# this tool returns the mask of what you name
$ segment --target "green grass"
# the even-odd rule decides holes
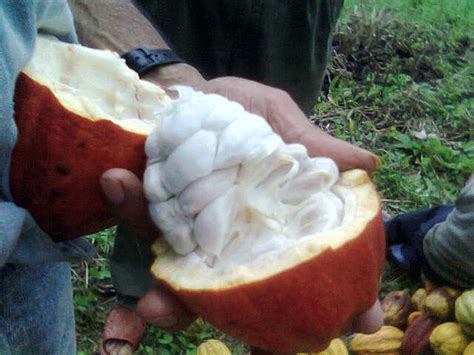
[[[370,16],[375,12],[382,10],[398,17],[404,22],[432,25],[447,25],[451,27],[451,32],[447,37],[450,39],[466,35],[473,36],[474,24],[474,2],[470,0],[391,0],[345,0],[344,7],[347,12],[354,12],[355,9],[362,9],[366,16]]]
[[[399,16],[372,8],[366,16],[370,2],[365,2],[365,8],[355,8],[352,12],[346,11],[335,35],[336,53],[330,68],[330,79],[325,87],[325,91],[315,106],[315,122],[341,138],[366,147],[380,156],[384,164],[375,175],[375,180],[386,201],[386,209],[393,213],[453,201],[465,181],[474,168],[473,119],[472,114],[474,106],[472,48],[465,38],[453,38],[443,31],[446,24],[437,22],[431,23],[426,20],[419,23],[405,21],[403,13]],[[400,9],[407,8],[407,1],[393,2]],[[455,28],[460,24],[452,23]]]
[[[472,39],[474,20],[474,2],[470,0],[346,0],[344,12],[334,37],[335,51],[329,69],[328,79],[315,105],[313,119],[315,123],[338,137],[369,149],[381,157],[383,164],[373,178],[382,195],[385,209],[392,214],[453,201],[474,167],[473,119],[474,97],[472,77],[474,73]],[[74,268],[75,302],[77,319],[78,347],[82,355],[97,352],[102,327],[107,313],[116,300],[106,259],[111,251],[114,229],[91,236],[100,256],[89,263],[76,264]],[[234,354],[247,354],[247,349],[243,344],[230,339],[207,324],[202,324],[193,332],[172,334],[158,329],[151,329],[138,352],[145,354],[194,354],[197,345],[208,338],[222,338],[232,349]],[[420,282],[387,266],[384,274],[380,294],[396,289],[417,287]]]

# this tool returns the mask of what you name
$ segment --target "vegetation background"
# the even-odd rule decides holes
[[[474,51],[472,46],[474,33],[474,1],[468,0],[346,0],[343,14],[334,37],[333,55],[322,94],[315,103],[312,119],[314,123],[342,139],[367,148],[380,156],[384,164],[373,177],[383,197],[384,209],[393,215],[406,211],[453,201],[474,168],[473,116],[474,100]],[[98,256],[91,262],[84,262],[74,265],[73,272],[79,354],[97,354],[102,327],[115,299],[107,259],[112,249],[114,228],[87,237],[97,246]],[[137,352],[141,354],[195,354],[197,345],[209,338],[219,338],[228,344],[234,354],[246,354],[248,350],[244,344],[231,339],[202,322],[187,331],[175,334],[156,329],[150,331]],[[382,297],[388,291],[407,287],[414,288],[421,282],[416,276],[405,275],[387,265],[380,292]]]

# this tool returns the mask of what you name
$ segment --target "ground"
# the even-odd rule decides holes
[[[474,99],[473,84],[474,71],[473,56],[474,3],[468,0],[449,1],[441,0],[407,0],[387,1],[347,0],[333,43],[333,55],[321,96],[316,100],[312,120],[319,126],[337,136],[374,152],[382,159],[383,164],[373,177],[382,197],[385,211],[393,215],[406,211],[453,201],[474,167],[473,118]],[[74,265],[73,273],[79,354],[91,354],[97,352],[101,329],[108,311],[115,301],[107,260],[112,244],[114,228],[88,237],[100,251],[98,257],[91,262]],[[207,338],[222,338],[232,349],[233,354],[247,354],[245,345],[228,338],[207,324],[202,324],[193,332],[174,334],[155,329],[148,334],[140,349],[141,354],[194,354],[197,345]],[[380,295],[394,289],[418,287],[420,280],[398,272],[388,265],[383,278]]]

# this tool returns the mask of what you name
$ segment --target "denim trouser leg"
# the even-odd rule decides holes
[[[0,271],[0,354],[38,354],[47,355],[51,354],[72,355],[76,353],[72,288],[69,263],[52,263],[48,264],[26,265],[6,264]]]

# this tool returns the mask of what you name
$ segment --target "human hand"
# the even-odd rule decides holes
[[[110,314],[106,325],[104,329],[102,347],[102,354],[115,354],[126,355],[131,354],[138,345],[146,329],[146,323],[170,330],[177,330],[183,328],[191,322],[194,318],[174,296],[162,289],[152,288],[140,299],[136,307],[130,309],[120,306],[114,309]],[[103,174],[100,181],[104,194],[112,212],[123,230],[130,234],[147,241],[152,241],[161,235],[149,217],[147,203],[143,193],[142,183],[139,178],[129,171],[122,169],[111,169]]]
[[[130,355],[138,344],[145,330],[142,325],[143,319],[149,323],[163,328],[167,328],[171,330],[179,330],[191,322],[193,318],[187,318],[189,314],[176,317],[182,310],[181,306],[174,301],[177,301],[166,294],[159,295],[160,290],[152,290],[140,300],[136,310],[116,309],[116,313],[109,317],[109,321],[104,332],[103,354],[120,355]],[[367,311],[355,318],[348,332],[374,333],[383,325],[383,313],[378,299],[371,308]],[[295,355],[295,353],[275,353],[266,351],[252,347],[251,355]],[[119,331],[119,334],[110,331],[111,327]]]
[[[235,77],[223,77],[207,81],[200,81],[201,85],[196,88],[205,92],[219,94],[243,105],[248,111],[266,118],[273,130],[281,136],[286,143],[300,143],[306,146],[310,156],[325,156],[334,160],[341,171],[357,168],[363,169],[370,173],[380,164],[379,159],[368,151],[331,136],[314,125],[285,91],[267,86],[253,81]]]
[[[195,68],[187,64],[179,64],[163,66],[146,74],[144,78],[164,88],[173,96],[173,92],[167,88],[178,84],[191,86],[196,90],[201,90],[207,93],[215,93],[242,104],[246,110],[265,118],[276,133],[280,135],[286,143],[300,143],[306,146],[310,156],[325,156],[334,160],[341,171],[357,168],[363,169],[370,174],[380,165],[380,160],[374,155],[368,151],[334,137],[324,132],[313,124],[293,100],[285,91],[261,84],[257,82],[236,77],[222,77],[206,81]]]
[[[376,158],[368,152],[336,139],[324,133],[309,122],[302,112],[286,93],[280,90],[272,88],[247,80],[236,78],[220,78],[208,82],[204,81],[196,81],[195,89],[217,93],[239,102],[249,111],[266,117],[273,129],[282,136],[284,140],[291,143],[298,142],[305,144],[310,155],[324,155],[332,157],[338,164],[341,170],[358,167],[371,172],[376,165]],[[128,172],[118,169],[114,169],[104,174],[101,180],[103,190],[110,203],[112,211],[123,228],[132,234],[147,240],[152,240],[158,235],[158,231],[149,218],[140,180]],[[150,304],[163,302],[163,297],[167,297],[179,304],[171,295],[164,295],[153,290],[147,297],[145,304]],[[178,316],[175,326],[179,326],[181,318],[193,319],[180,304],[172,313],[177,310]],[[145,319],[149,310],[152,316],[148,317],[150,322],[156,323],[156,317],[152,314],[156,307],[145,307],[142,315]],[[106,341],[114,350],[117,346],[127,346],[126,342],[115,343]],[[169,327],[167,316],[160,313],[164,318],[162,327]]]

